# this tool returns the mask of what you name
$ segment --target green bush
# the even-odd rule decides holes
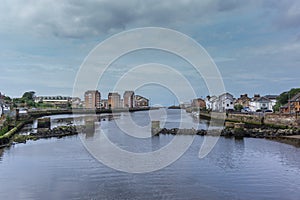
[[[0,131],[0,136],[1,136],[8,132],[9,131],[9,127],[8,126],[4,126]]]

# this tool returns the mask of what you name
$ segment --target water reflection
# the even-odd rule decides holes
[[[4,148],[0,148],[0,161],[1,163],[3,152],[4,152]]]
[[[204,159],[206,159],[214,165],[225,170],[232,169],[237,169],[243,166],[243,158],[245,150],[245,144],[244,139],[240,139],[236,138],[236,139],[221,137],[215,147],[209,155]]]
[[[300,183],[300,149],[292,146],[262,139],[246,138],[241,140],[221,137],[212,152],[203,159],[199,159],[197,156],[204,137],[198,135],[191,147],[181,158],[171,165],[159,171],[145,174],[130,174],[118,172],[103,165],[92,157],[83,146],[79,136],[72,136],[59,139],[55,138],[29,141],[25,144],[20,144],[4,149],[0,149],[0,199],[12,200],[17,199],[103,199],[111,200],[118,199],[223,199],[299,199],[300,193],[299,187]],[[146,139],[137,139],[123,133],[117,126],[114,119],[123,119],[127,114],[118,116],[102,115],[94,121],[96,133],[101,129],[105,131],[110,140],[117,145],[126,150],[137,152],[153,151],[163,147],[172,140],[173,135],[162,135]],[[172,111],[165,126],[172,126],[179,123],[178,112],[176,120],[176,111]],[[129,115],[141,125],[149,123],[143,120],[143,113],[134,113]],[[72,123],[84,124],[91,117],[77,116]],[[51,117],[54,126],[65,122],[56,120],[70,115]],[[82,137],[91,140],[95,137],[91,133]],[[201,126],[205,127],[207,123],[203,122]],[[145,119],[150,114],[145,112]]]

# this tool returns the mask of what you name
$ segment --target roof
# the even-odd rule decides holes
[[[290,99],[290,101],[300,101],[300,93],[297,94]]]
[[[279,96],[277,95],[265,95],[264,97],[268,98],[269,99],[275,99]]]
[[[227,96],[231,96],[233,99],[233,95],[228,92],[222,94],[218,97]]]
[[[144,97],[139,95],[135,95],[135,100],[142,100],[143,99],[148,101],[150,100]]]
[[[262,97],[258,98],[254,101],[261,102],[270,102],[270,99],[269,99],[265,97]]]

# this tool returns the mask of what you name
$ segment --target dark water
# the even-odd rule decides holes
[[[102,164],[91,156],[84,147],[78,135],[59,139],[46,139],[35,141],[30,141],[25,144],[19,144],[0,152],[0,199],[102,199],[165,199],[286,199],[300,200],[300,149],[292,146],[262,139],[247,138],[243,140],[220,138],[217,144],[211,153],[203,159],[198,158],[199,149],[204,137],[197,136],[189,149],[179,160],[167,167],[158,171],[144,174],[133,174],[117,171]],[[109,130],[108,137],[122,148],[134,151],[144,152],[162,147],[171,141],[173,136],[163,135],[149,139],[136,139],[120,133],[114,120],[121,120],[129,114],[123,114],[113,119],[109,116],[98,124],[101,128]],[[178,125],[178,111],[169,111],[166,126],[172,127]],[[133,119],[142,125],[150,118],[147,112],[131,113]],[[53,120],[53,125],[60,122],[55,122],[55,119],[68,116],[56,116]],[[201,122],[200,127],[205,128],[207,123]]]

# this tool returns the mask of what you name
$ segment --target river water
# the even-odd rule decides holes
[[[18,144],[8,148],[0,150],[0,200],[31,199],[104,199],[110,200],[117,199],[161,199],[165,200],[174,199],[285,199],[300,200],[300,149],[292,146],[263,139],[246,138],[242,140],[238,140],[221,137],[212,151],[205,157],[201,159],[198,156],[200,147],[205,137],[196,135],[192,144],[184,154],[174,163],[160,170],[152,172],[137,174],[122,172],[108,167],[97,160],[88,152],[82,143],[82,139],[93,140],[94,134],[84,134],[61,138],[42,139],[37,141],[29,141],[25,144]],[[159,149],[171,142],[174,136],[168,135],[162,135],[150,138],[134,138],[125,134],[119,129],[116,122],[121,122],[131,117],[140,127],[149,124],[151,116],[148,111],[119,114],[115,116],[103,115],[96,125],[96,133],[100,128],[106,131],[107,136],[110,140],[121,148],[134,152],[147,152]],[[164,127],[173,128],[179,125],[179,121],[185,120],[204,129],[209,125],[204,120],[199,124],[187,114],[183,113],[184,119],[180,119],[180,110],[168,110],[164,117],[165,122]],[[73,119],[63,120],[73,116],[67,115],[52,116],[52,126],[68,123]],[[36,123],[22,130],[22,134],[32,131]],[[84,121],[77,115],[76,121],[80,123]],[[179,136],[183,137],[193,137],[191,136]]]

